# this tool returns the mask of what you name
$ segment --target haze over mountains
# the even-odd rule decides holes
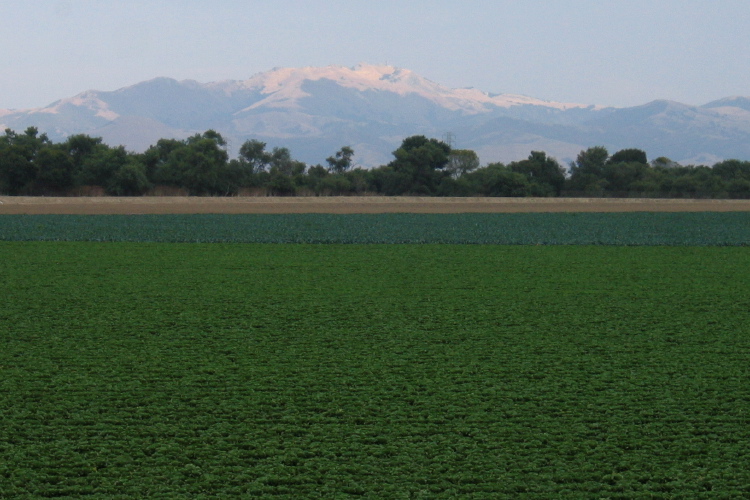
[[[490,94],[474,89],[451,89],[430,81],[410,71],[389,66],[360,65],[353,68],[339,67],[277,68],[246,80],[205,83],[158,78],[114,91],[87,91],[38,109],[0,110],[0,127],[21,131],[33,125],[56,141],[78,132],[101,137],[110,145],[124,145],[132,151],[142,151],[161,138],[181,138],[213,128],[229,139],[232,157],[246,139],[259,139],[271,146],[287,146],[295,158],[310,164],[319,163],[346,144],[355,149],[357,165],[369,167],[387,163],[403,138],[417,134],[443,139],[450,133],[455,148],[476,150],[484,164],[493,161],[507,162],[525,158],[533,150],[544,151],[564,163],[572,159],[583,149],[600,144],[612,151],[629,147],[644,149],[652,159],[663,155],[684,164],[712,164],[724,158],[750,160],[750,97],[729,97],[697,107],[666,100],[654,101],[637,107],[619,108],[545,101],[515,94]]]

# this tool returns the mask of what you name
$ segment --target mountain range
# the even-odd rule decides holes
[[[354,148],[356,164],[369,167],[387,163],[403,138],[418,134],[449,140],[455,148],[476,150],[483,163],[498,161],[507,162],[526,158],[532,150],[543,151],[566,164],[585,148],[601,144],[612,152],[625,148],[643,148],[652,159],[663,155],[682,164],[712,164],[726,158],[750,160],[750,97],[729,97],[696,107],[662,99],[639,106],[623,108],[546,101],[516,94],[490,94],[473,88],[451,89],[404,69],[389,66],[361,65],[351,68],[338,66],[276,69],[246,79],[204,83],[158,78],[113,91],[89,90],[41,108],[18,110],[0,110],[0,127],[21,131],[33,125],[56,141],[78,132],[100,137],[109,145],[123,145],[131,151],[142,151],[161,138],[182,138],[214,128],[229,140],[230,157],[246,139],[259,139],[271,146],[288,147],[295,158],[310,164],[321,163],[344,145]]]

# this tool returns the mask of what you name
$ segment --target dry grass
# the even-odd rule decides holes
[[[0,214],[177,214],[210,213],[243,214],[324,213],[506,213],[533,212],[626,212],[649,211],[657,212],[738,211],[750,211],[750,200],[636,199],[562,198],[441,198],[419,197],[190,197],[183,196],[164,197],[146,197],[0,197]]]

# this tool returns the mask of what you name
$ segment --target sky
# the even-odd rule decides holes
[[[547,100],[611,106],[633,106],[664,98],[695,106],[732,95],[750,96],[750,0],[512,0],[267,0],[128,0],[35,0],[0,3],[0,109],[38,108],[89,89],[114,90],[160,76],[201,81],[241,80],[276,67],[385,64],[408,69],[446,87],[473,87],[491,93],[516,93]]]

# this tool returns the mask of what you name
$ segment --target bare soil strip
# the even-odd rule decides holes
[[[349,214],[360,213],[498,213],[553,212],[704,212],[750,211],[750,200],[642,199],[561,198],[477,198],[386,197],[30,197],[0,197],[0,214],[208,214],[212,213],[231,214],[278,214],[311,213]]]

